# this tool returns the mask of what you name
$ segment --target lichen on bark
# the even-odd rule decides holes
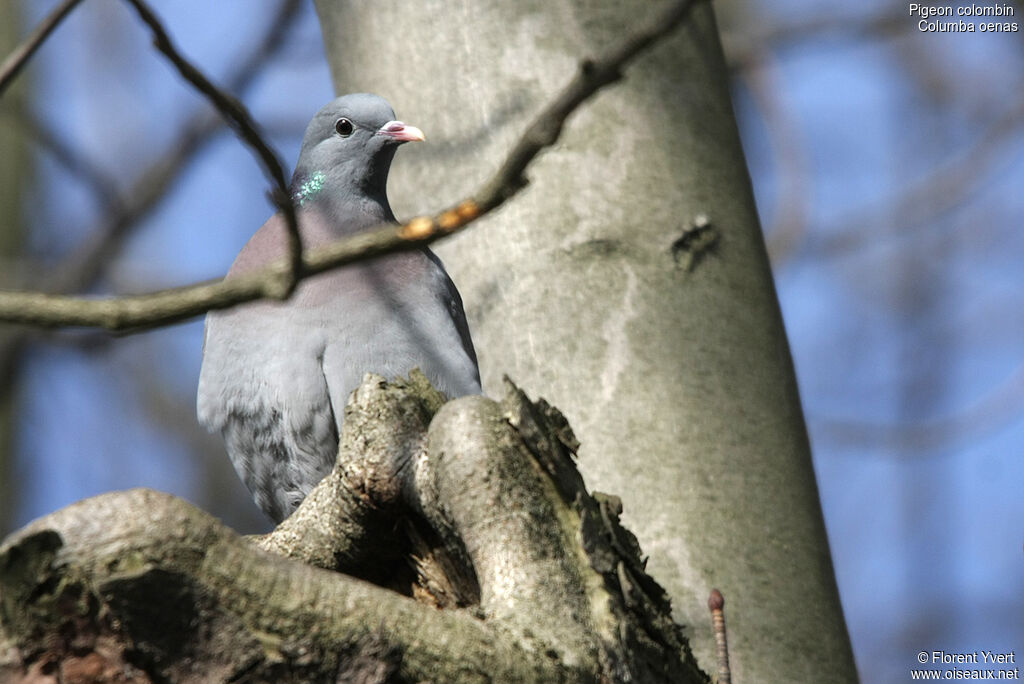
[[[337,466],[291,517],[268,536],[246,540],[179,498],[144,489],[95,496],[36,521],[5,539],[0,551],[0,674],[12,680],[67,681],[79,677],[138,682],[195,679],[218,681],[709,681],[693,660],[663,589],[646,572],[637,539],[620,525],[621,504],[615,497],[589,494],[573,461],[577,442],[562,414],[542,400],[533,402],[509,380],[501,403],[477,395],[448,402],[416,371],[411,378],[388,381],[369,374],[349,402]]]

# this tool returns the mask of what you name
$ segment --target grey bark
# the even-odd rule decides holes
[[[300,525],[282,527],[259,542],[278,553],[267,553],[184,501],[146,489],[110,494],[82,501],[30,524],[0,544],[0,680],[7,681],[369,681],[576,681],[708,682],[690,654],[661,587],[645,573],[635,538],[619,525],[616,499],[588,494],[570,456],[577,443],[562,416],[543,402],[533,404],[512,385],[501,404],[476,395],[445,404],[421,374],[406,382],[368,376],[348,406],[338,465],[295,512]],[[394,588],[401,588],[399,568],[406,561],[419,572],[443,555],[463,572],[447,579],[473,577],[464,608],[437,609],[438,602],[420,600],[332,571],[349,567],[380,584],[387,572]],[[434,538],[433,556],[424,555],[426,537],[400,534],[402,519],[413,519]],[[420,575],[412,578],[422,592],[437,589]]]
[[[720,587],[729,602],[732,667],[737,681],[856,681],[856,673],[834,577],[795,377],[730,103],[727,78],[711,7],[702,4],[684,29],[626,70],[626,80],[602,93],[571,118],[559,144],[530,169],[532,184],[517,200],[439,249],[466,302],[486,390],[496,391],[505,372],[563,408],[581,437],[580,467],[590,486],[621,494],[627,520],[650,555],[650,571],[666,585],[701,662],[712,663],[714,643],[705,601],[711,587]],[[425,129],[428,144],[402,151],[391,173],[391,203],[401,218],[455,204],[485,178],[539,107],[570,78],[581,58],[598,52],[651,7],[647,2],[568,0],[480,3],[317,0],[337,92],[373,91],[389,99],[401,119]],[[711,225],[693,229],[697,216],[706,214]]]

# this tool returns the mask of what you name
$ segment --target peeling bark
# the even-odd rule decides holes
[[[369,374],[348,405],[338,464],[292,516],[266,537],[246,540],[184,501],[148,489],[111,493],[83,501],[29,524],[0,545],[0,677],[17,681],[380,681],[581,681],[706,682],[672,616],[666,592],[647,574],[636,538],[619,524],[621,505],[615,497],[588,493],[572,457],[578,443],[563,416],[542,400],[534,404],[508,380],[506,398],[500,403],[478,396],[448,402],[415,371],[411,378],[390,383]]]

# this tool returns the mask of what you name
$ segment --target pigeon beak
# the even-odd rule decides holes
[[[417,127],[405,124],[403,122],[395,120],[384,124],[375,134],[389,137],[400,143],[408,142],[425,141],[425,136],[421,130]]]

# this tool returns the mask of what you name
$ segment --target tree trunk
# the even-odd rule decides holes
[[[668,589],[701,663],[713,663],[714,643],[705,599],[713,586],[721,589],[728,603],[732,665],[738,681],[856,681],[856,674],[834,577],[795,377],[729,98],[727,77],[710,4],[700,4],[685,28],[626,70],[625,81],[604,91],[570,119],[559,144],[530,169],[531,185],[509,205],[438,250],[464,296],[487,390],[494,394],[504,373],[563,409],[582,440],[580,466],[589,486],[622,496],[625,519],[650,557],[649,571]],[[391,201],[400,218],[436,210],[466,197],[483,181],[535,113],[572,75],[581,59],[596,53],[652,9],[652,3],[568,0],[480,3],[317,0],[337,92],[373,91],[390,100],[400,118],[426,130],[428,145],[402,150],[392,172]]]

